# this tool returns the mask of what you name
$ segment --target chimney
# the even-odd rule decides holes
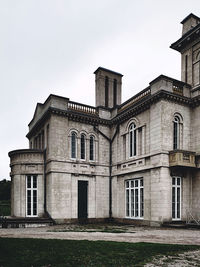
[[[183,25],[182,32],[182,36],[190,30],[200,23],[200,18],[195,15],[192,13],[190,14],[181,22]]]

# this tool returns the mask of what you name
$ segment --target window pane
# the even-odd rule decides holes
[[[35,190],[33,190],[33,215],[37,215],[37,191]]]
[[[138,217],[139,214],[138,211],[139,206],[138,203],[139,205],[138,200],[138,189],[135,189],[135,217]]]
[[[76,158],[76,135],[73,131],[71,138],[71,156],[72,158]]]
[[[130,145],[129,143],[130,147],[130,157],[134,156],[133,155],[133,131],[131,131],[129,135],[130,135]]]
[[[27,215],[31,215],[31,190],[27,190]]]
[[[126,188],[129,188],[129,181],[126,181]]]
[[[173,176],[172,180],[172,184],[175,185],[175,178]]]
[[[136,141],[136,130],[134,130],[133,134],[134,132],[134,157],[136,154],[136,144],[137,146]]]
[[[31,176],[27,176],[27,188],[31,188]]]
[[[85,159],[85,135],[82,134],[81,137],[81,159]]]
[[[131,217],[134,217],[134,191],[132,188],[131,193]]]
[[[94,138],[92,135],[90,138],[90,159],[91,161],[94,160]]]
[[[33,176],[33,188],[37,188],[37,177],[35,176]]]
[[[143,192],[143,188],[141,188],[140,191],[140,217],[143,217],[144,213],[144,199]]]
[[[126,216],[129,217],[129,190],[126,190]]]

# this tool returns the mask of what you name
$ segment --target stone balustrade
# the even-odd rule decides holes
[[[75,111],[92,115],[98,115],[97,109],[95,107],[87,105],[82,104],[75,102],[69,101],[68,104],[68,110],[72,110]]]

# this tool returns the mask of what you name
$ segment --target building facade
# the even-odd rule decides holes
[[[79,219],[98,220],[111,219],[147,225],[159,225],[165,222],[173,221],[185,221],[188,215],[198,216],[200,212],[200,105],[200,18],[191,14],[182,21],[183,27],[182,37],[170,46],[181,53],[182,69],[181,81],[162,75],[150,82],[148,87],[125,102],[121,104],[122,74],[100,67],[95,72],[96,107],[94,107],[71,101],[67,98],[54,95],[50,95],[43,104],[38,103],[33,118],[29,124],[29,131],[27,135],[29,142],[29,149],[22,149],[9,152],[11,163],[12,197],[12,216],[24,218],[49,216],[58,222],[71,222]]]

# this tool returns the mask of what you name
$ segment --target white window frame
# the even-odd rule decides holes
[[[125,183],[125,218],[130,219],[138,219],[142,220],[144,219],[144,179],[142,178],[138,178],[136,179],[126,180]],[[138,215],[136,215],[136,190],[138,190]],[[134,202],[131,202],[132,194],[132,190],[134,193]],[[127,192],[129,192],[128,195],[128,213],[130,214],[127,214]],[[143,196],[142,202],[141,204],[141,190],[142,188]],[[142,211],[141,209],[141,205],[142,204],[143,204],[143,209]],[[136,186],[136,181],[138,184],[138,186]],[[141,217],[141,212],[142,212],[143,210],[143,213]],[[142,180],[142,184],[141,186],[141,182]],[[128,183],[128,187],[127,185]]]
[[[26,217],[38,217],[38,176],[36,175],[26,175]],[[36,207],[36,213],[34,216],[33,211],[33,191],[36,191],[37,196]],[[32,192],[31,193],[31,214],[28,214],[28,191]],[[33,177],[36,177],[36,181],[37,185],[36,187],[33,187]],[[31,187],[28,187],[28,177],[31,177]]]
[[[177,176],[173,176],[172,179],[172,219],[173,221],[177,221],[181,220],[181,214],[182,215],[181,211],[182,203],[182,181],[181,177]],[[178,218],[177,215],[177,192],[179,188],[180,196],[179,205],[180,215]],[[175,188],[175,212],[174,210],[175,214],[175,217],[173,217],[173,188]],[[173,179],[175,179],[175,184],[173,184]],[[178,184],[178,178],[180,182],[179,186]]]

